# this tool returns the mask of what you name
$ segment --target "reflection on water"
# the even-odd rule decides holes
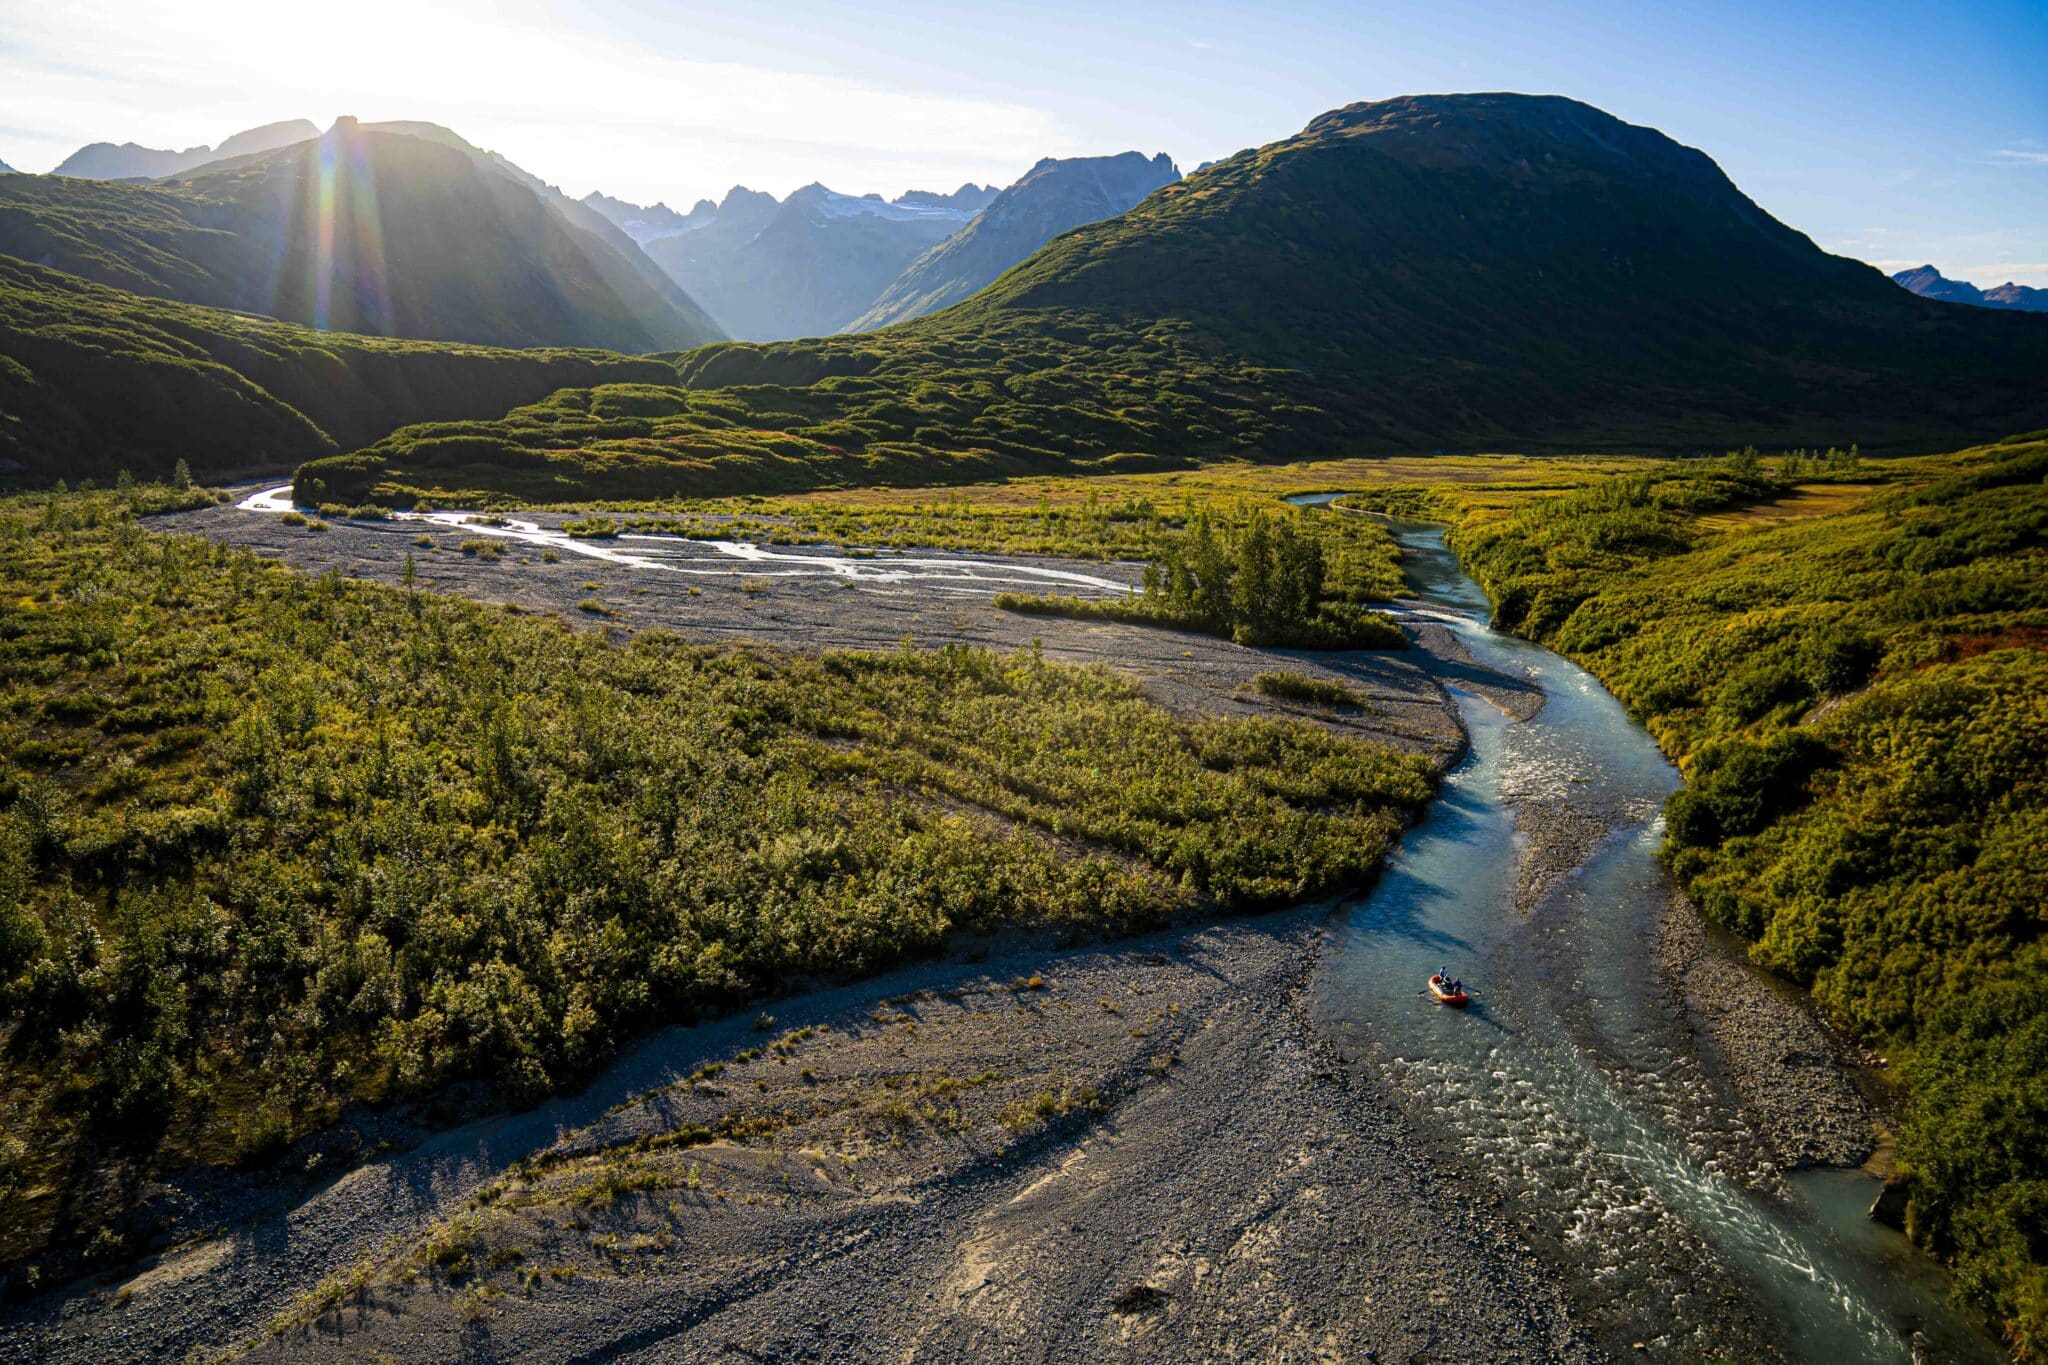
[[[1357,1054],[1379,1070],[1418,1124],[1504,1189],[1532,1238],[1576,1268],[1590,1318],[1613,1345],[1639,1340],[1679,1349],[1714,1337],[1718,1292],[1739,1285],[1781,1326],[1776,1338],[1791,1357],[1816,1362],[1909,1362],[1914,1332],[1925,1332],[1945,1360],[1998,1359],[1988,1340],[1945,1306],[1939,1270],[1863,1217],[1862,1173],[1805,1173],[1787,1180],[1687,1046],[1686,1026],[1657,969],[1656,934],[1672,890],[1655,855],[1662,834],[1660,808],[1678,779],[1649,738],[1589,674],[1550,652],[1490,630],[1483,595],[1458,569],[1437,528],[1395,522],[1416,596],[1409,615],[1448,624],[1481,665],[1540,687],[1545,703],[1535,719],[1517,723],[1474,694],[1456,694],[1472,745],[1425,822],[1409,835],[1378,885],[1339,922],[1323,1004]],[[1525,914],[1515,906],[1520,842],[1512,812],[1568,806],[1608,829]],[[1471,1010],[1441,1009],[1422,991],[1425,978],[1443,964],[1479,988]]]

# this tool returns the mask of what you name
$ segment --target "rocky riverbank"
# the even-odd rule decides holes
[[[1852,1048],[1819,1019],[1809,1003],[1793,999],[1735,957],[1731,945],[1713,938],[1690,899],[1674,889],[1671,908],[1659,937],[1663,964],[1680,991],[1703,1052],[1735,1097],[1744,1117],[1768,1140],[1782,1166],[1858,1166],[1868,1159],[1877,1145],[1876,1118],[1850,1074],[1858,1060]]]

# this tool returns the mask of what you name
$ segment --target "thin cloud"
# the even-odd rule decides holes
[[[2048,151],[2008,148],[2004,148],[1991,153],[1990,159],[1994,164],[2009,165],[2039,166],[2048,167]]]

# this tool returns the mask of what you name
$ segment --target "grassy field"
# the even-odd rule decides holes
[[[1832,483],[1797,482],[1813,472],[1740,457],[1644,471],[1565,494],[1500,502],[1457,481],[1378,491],[1361,500],[1451,518],[1453,546],[1496,604],[1498,623],[1584,662],[1622,699],[1684,771],[1689,785],[1670,801],[1666,860],[1708,917],[1748,938],[1756,961],[1810,988],[1835,1019],[1888,1054],[1905,1106],[1897,1147],[1914,1237],[1955,1262],[1963,1288],[2005,1324],[2019,1355],[2040,1359],[2048,1340],[2048,942],[2040,858],[2048,834],[2048,433],[1941,457],[1837,467]]]
[[[699,648],[650,632],[625,645],[504,610],[289,571],[224,545],[151,533],[135,514],[207,494],[150,487],[0,501],[0,1036],[0,1259],[57,1245],[111,1258],[150,1230],[126,1215],[150,1171],[184,1162],[261,1162],[353,1101],[397,1101],[470,1080],[517,1104],[575,1082],[623,1041],[660,1022],[730,1007],[794,980],[853,975],[940,949],[955,934],[1026,924],[1080,936],[1153,924],[1177,912],[1266,906],[1364,881],[1432,785],[1425,762],[1291,719],[1196,722],[1172,718],[1111,673],[965,649],[807,655]]]

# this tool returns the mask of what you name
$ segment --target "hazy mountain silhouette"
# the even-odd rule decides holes
[[[973,217],[980,192],[969,186],[951,196],[912,192],[890,202],[877,195],[852,197],[813,183],[778,204],[771,196],[735,187],[708,222],[695,230],[649,240],[646,251],[733,336],[758,340],[825,335],[849,325],[921,253],[956,232]]]

